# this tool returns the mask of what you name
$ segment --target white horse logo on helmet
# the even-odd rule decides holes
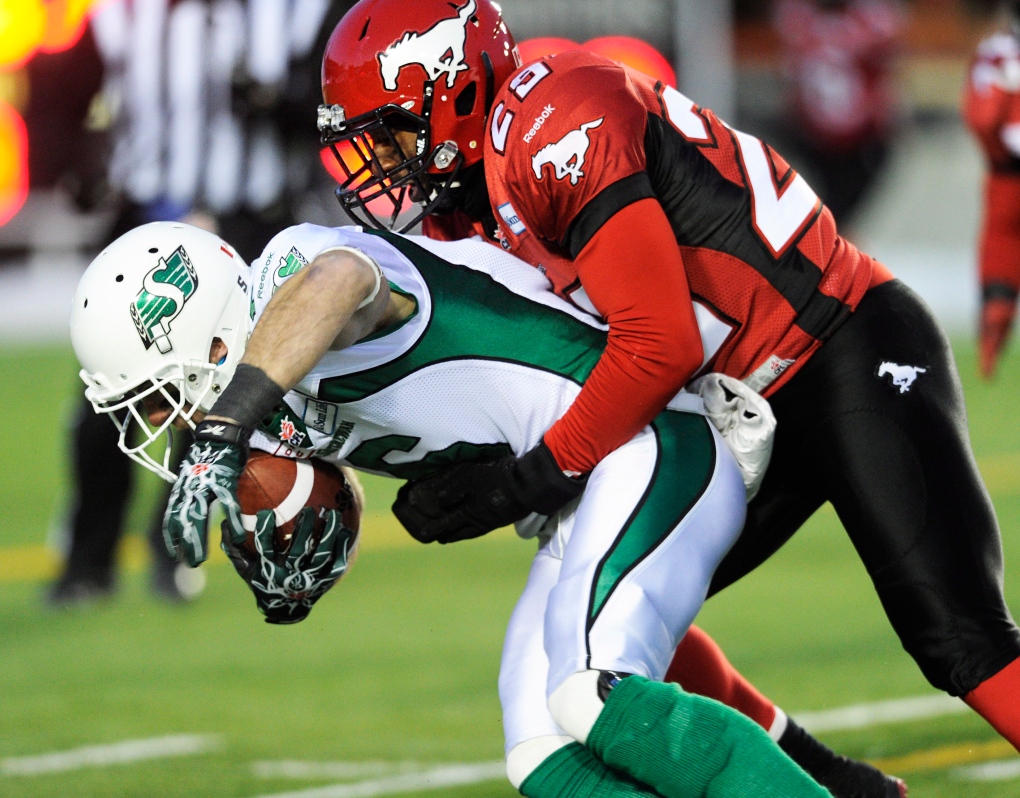
[[[570,131],[559,140],[543,147],[532,157],[532,166],[537,180],[542,180],[542,167],[546,164],[553,164],[555,178],[561,180],[569,176],[571,185],[576,185],[584,174],[581,168],[584,163],[585,156],[590,145],[588,130],[599,127],[604,120],[604,116],[581,125],[579,129]]]
[[[884,362],[879,366],[878,373],[879,378],[890,374],[894,386],[899,387],[901,395],[909,390],[919,374],[925,373],[928,369],[921,367],[909,366],[905,366],[890,362]]]
[[[385,90],[397,91],[399,73],[404,67],[417,64],[425,70],[429,80],[435,81],[445,73],[447,88],[452,88],[459,72],[470,68],[464,61],[467,32],[467,22],[476,10],[476,0],[469,0],[466,4],[458,10],[457,16],[441,20],[424,32],[407,32],[377,56]]]

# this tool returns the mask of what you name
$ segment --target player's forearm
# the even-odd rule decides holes
[[[577,270],[587,295],[611,325],[607,348],[570,409],[547,433],[544,440],[562,469],[585,473],[610,452],[630,439],[657,415],[702,364],[703,350],[681,257],[667,219],[655,200],[643,200],[620,211],[597,232],[576,259]]]
[[[252,333],[242,362],[262,369],[268,377],[285,390],[289,390],[303,378],[350,325],[358,307],[376,287],[376,275],[372,268],[359,262],[347,252],[329,252],[314,259],[308,266],[285,283],[276,293]]]
[[[351,253],[337,250],[318,255],[307,267],[284,283],[273,297],[253,331],[244,355],[230,383],[210,411],[208,421],[228,421],[248,434],[312,368],[331,347],[350,344],[366,334],[381,315],[390,293],[375,265]]]
[[[608,454],[629,440],[653,419],[679,391],[686,380],[675,378],[675,373],[667,369],[636,368],[628,355],[618,355],[607,351],[570,409],[545,435],[544,440],[562,470],[587,473]]]

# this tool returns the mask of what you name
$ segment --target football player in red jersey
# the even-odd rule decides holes
[[[885,166],[896,129],[898,98],[896,68],[899,41],[904,22],[900,0],[778,0],[774,5],[773,27],[782,45],[787,107],[783,127],[791,160],[811,170],[812,187],[819,193],[843,230]]]
[[[365,162],[337,192],[346,210],[377,225],[367,201],[391,202],[393,222],[404,198],[422,202],[429,233],[446,238],[480,232],[543,270],[557,292],[609,322],[609,346],[572,407],[546,434],[543,444],[517,461],[467,467],[402,489],[394,510],[418,539],[449,541],[475,536],[577,493],[585,475],[599,459],[642,428],[691,377],[706,371],[725,372],[767,396],[779,421],[771,465],[738,542],[717,571],[713,591],[724,588],[768,558],[826,501],[832,502],[862,559],[899,638],[932,684],[965,700],[1016,746],[1020,740],[1020,635],[1002,596],[1002,552],[995,515],[969,448],[963,397],[948,341],[923,303],[887,270],[837,234],[831,214],[803,179],[766,143],[733,129],[679,92],[598,56],[575,50],[512,69],[513,40],[486,0],[469,0],[462,6],[424,0],[412,6],[392,0],[362,0],[335,29],[324,58],[321,128],[327,139],[359,148]]]
[[[1012,0],[1006,4],[1011,30],[998,32],[981,41],[969,71],[963,103],[963,115],[986,156],[988,172],[985,182],[985,210],[980,242],[979,271],[981,290],[981,310],[979,335],[980,371],[986,379],[993,377],[1000,356],[1010,336],[1020,289],[1020,3]]]

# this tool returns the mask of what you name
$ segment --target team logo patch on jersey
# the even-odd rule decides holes
[[[171,323],[180,313],[186,303],[199,287],[197,273],[184,248],[180,246],[166,259],[161,257],[157,266],[143,278],[143,287],[130,305],[130,312],[137,331],[146,349],[155,344],[162,355],[173,350],[169,337]]]
[[[260,426],[261,430],[277,438],[290,447],[301,448],[305,447],[309,439],[308,430],[301,418],[294,412],[288,404],[284,403],[273,416],[264,420]]]
[[[877,374],[880,378],[889,375],[892,379],[892,384],[896,387],[898,387],[901,394],[908,392],[919,375],[926,372],[927,368],[901,365],[891,362],[882,362],[878,368]]]
[[[467,36],[467,22],[477,9],[476,0],[469,0],[464,6],[459,8],[456,16],[441,20],[424,32],[409,31],[377,56],[384,88],[389,91],[397,91],[399,72],[406,66],[417,65],[423,68],[431,81],[435,81],[445,74],[447,88],[453,88],[458,72],[470,69],[464,60],[465,56],[464,50]]]
[[[497,210],[511,232],[515,235],[521,235],[527,228],[520,219],[518,215],[509,202],[498,206]]]
[[[293,421],[285,419],[280,422],[280,431],[279,436],[282,441],[292,445],[299,445],[304,439],[305,435],[298,431]]]
[[[549,164],[553,165],[555,178],[561,180],[569,177],[571,185],[576,185],[585,174],[582,170],[586,154],[590,146],[588,131],[598,127],[603,123],[604,117],[582,124],[579,129],[570,131],[559,140],[542,147],[532,158],[532,165],[537,181],[543,178],[543,166]]]
[[[299,271],[308,263],[307,259],[298,251],[296,247],[292,247],[288,253],[280,258],[280,264],[274,274],[273,281],[274,285],[273,294],[282,285],[285,280]]]
[[[773,353],[769,358],[742,381],[754,391],[760,393],[787,370],[796,361],[792,359],[784,359]]]

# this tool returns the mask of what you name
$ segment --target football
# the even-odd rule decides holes
[[[360,523],[364,502],[363,490],[353,471],[319,460],[299,460],[276,456],[258,450],[252,451],[238,483],[238,498],[242,513],[242,523],[248,535],[243,548],[254,555],[254,534],[257,512],[269,509],[275,510],[276,522],[275,542],[278,553],[287,552],[294,533],[295,519],[300,510],[307,506],[315,509],[317,515],[316,534],[321,534],[325,526],[323,518],[326,510],[340,509],[345,524],[356,532],[360,532]]]

